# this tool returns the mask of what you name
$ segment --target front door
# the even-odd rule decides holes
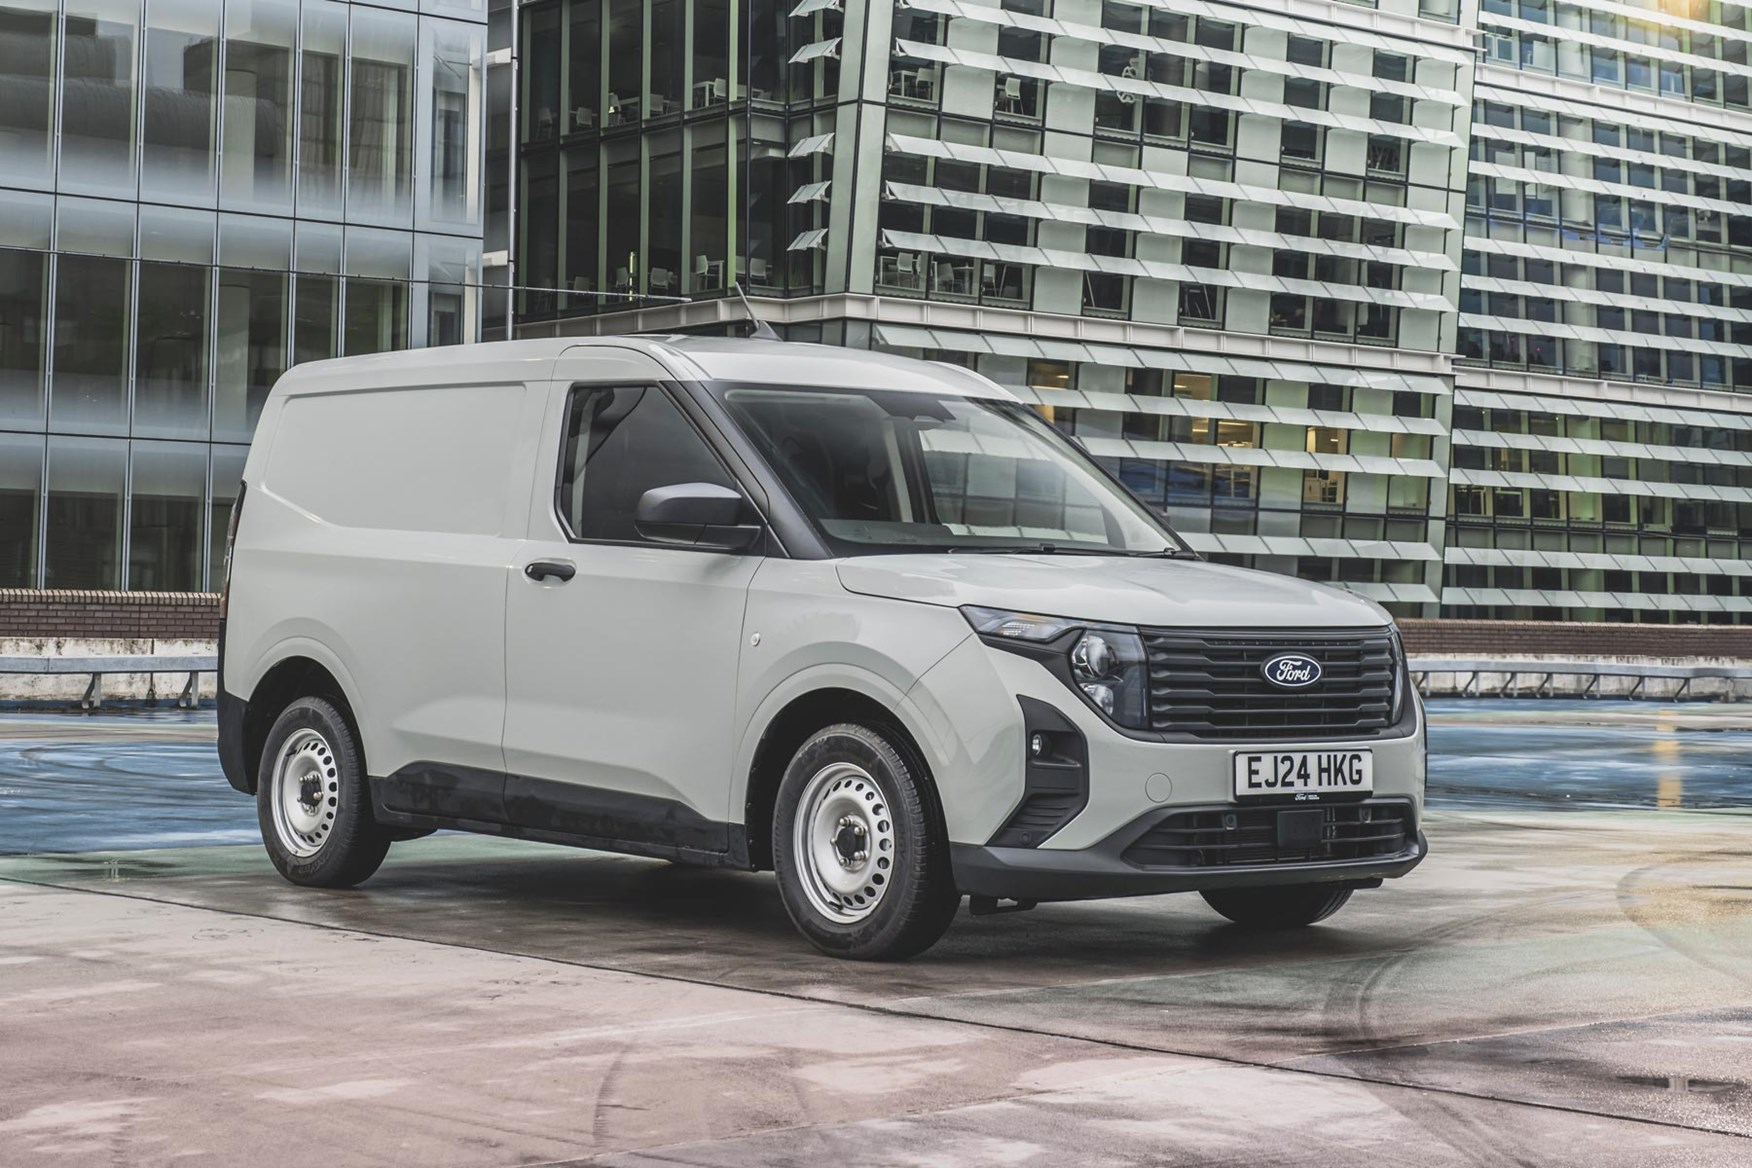
[[[645,490],[699,481],[741,488],[669,389],[654,382],[569,385],[556,404],[538,477],[546,486],[532,507],[529,535],[511,569],[507,606],[506,815],[513,824],[660,853],[725,851],[737,672],[747,590],[760,556],[662,544],[643,538],[633,525],[634,508]]]

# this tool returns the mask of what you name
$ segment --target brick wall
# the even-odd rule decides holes
[[[218,594],[209,593],[168,593],[0,589],[0,638],[107,638],[169,640],[214,640],[218,631]]]
[[[1752,659],[1752,626],[1692,626],[1575,622],[1406,619],[1398,622],[1409,654],[1439,656],[1542,656],[1558,658],[1598,657],[1711,658]]]

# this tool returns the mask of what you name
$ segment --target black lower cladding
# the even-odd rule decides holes
[[[989,842],[990,846],[1015,847],[1037,847],[1082,811],[1089,799],[1087,742],[1072,722],[1050,704],[1018,695],[1023,714],[1024,790],[1014,811]],[[1038,755],[1033,748],[1037,740],[1042,748]]]
[[[374,810],[380,822],[407,827],[442,827],[699,863],[747,866],[746,838],[742,826],[710,820],[678,801],[566,782],[430,762],[417,762],[371,780]]]
[[[244,745],[244,729],[249,702],[226,692],[224,666],[226,645],[227,621],[221,618],[218,628],[216,687],[218,734],[217,746],[221,770],[230,785],[241,793],[254,794],[254,786],[250,779]]]
[[[250,780],[245,751],[244,727],[248,709],[248,702],[231,694],[220,684],[217,690],[218,753],[221,769],[229,784],[241,793],[254,794],[254,785]]]
[[[1375,858],[1400,854],[1416,836],[1415,811],[1410,801],[1381,799],[1298,808],[1276,806],[1234,806],[1182,809],[1166,815],[1122,852],[1124,861],[1144,868],[1199,868]]]

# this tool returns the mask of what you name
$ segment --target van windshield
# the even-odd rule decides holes
[[[916,392],[716,385],[711,390],[761,452],[837,555],[930,551],[1020,551],[1161,556],[1190,553],[1157,516],[1112,481],[1087,456],[1031,410],[1016,403]]]

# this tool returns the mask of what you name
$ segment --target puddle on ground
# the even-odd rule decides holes
[[[1667,1076],[1645,1075],[1618,1075],[1616,1080],[1628,1084],[1678,1094],[1699,1094],[1716,1096],[1747,1091],[1749,1086],[1745,1082],[1702,1079],[1681,1075]]]

